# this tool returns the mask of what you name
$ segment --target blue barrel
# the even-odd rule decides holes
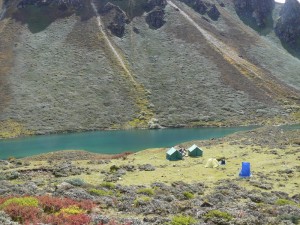
[[[240,177],[249,177],[251,176],[250,167],[250,163],[248,162],[242,162],[242,166],[241,170],[239,174]]]

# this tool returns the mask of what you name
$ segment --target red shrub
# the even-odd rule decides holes
[[[0,198],[0,205],[3,204],[6,200],[10,198],[11,197],[2,197],[4,198]]]
[[[89,212],[95,207],[95,205],[92,201],[88,200],[78,201],[72,199],[66,198],[62,198],[47,196],[40,196],[36,198],[40,201],[39,202],[41,207],[43,208],[44,212],[51,213],[58,212],[60,209],[65,208],[66,208],[72,205],[76,205],[85,210]]]
[[[90,200],[83,200],[81,201],[76,203],[76,205],[85,210],[88,212],[91,212],[94,207],[96,206],[94,202]]]
[[[41,213],[40,209],[37,208],[32,206],[21,206],[17,204],[11,204],[7,206],[6,206],[4,210],[12,219],[12,220],[25,224],[30,224],[28,223],[36,224]]]
[[[86,225],[90,224],[91,220],[91,219],[88,215],[84,214],[70,215],[63,214],[55,215],[51,214],[53,215],[48,215],[43,218],[42,222],[44,223],[48,223],[54,225]]]

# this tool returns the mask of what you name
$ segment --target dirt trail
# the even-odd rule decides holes
[[[284,100],[292,98],[299,101],[300,95],[297,91],[291,88],[284,85],[278,81],[271,79],[266,75],[264,71],[253,64],[247,60],[243,58],[233,49],[215,37],[210,33],[206,30],[200,27],[186,12],[173,2],[171,0],[167,0],[167,3],[171,6],[179,10],[180,14],[196,28],[204,37],[211,46],[223,55],[224,59],[226,59],[229,63],[233,65],[244,75],[250,80],[252,80],[258,87],[262,88],[269,97],[274,97],[279,100]]]

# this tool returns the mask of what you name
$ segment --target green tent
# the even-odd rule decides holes
[[[173,147],[169,149],[166,154],[166,159],[172,161],[182,160],[183,157],[181,153]]]
[[[194,144],[194,145],[189,148],[188,151],[188,155],[192,157],[198,157],[203,156],[203,150],[198,147],[198,146]]]

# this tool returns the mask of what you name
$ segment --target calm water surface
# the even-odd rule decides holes
[[[92,152],[112,154],[120,153],[126,151],[132,151],[134,152],[149,148],[166,147],[170,147],[179,143],[194,140],[202,140],[222,137],[238,131],[254,129],[254,127],[233,127],[229,128],[188,128],[172,129],[150,130],[130,130],[108,131],[100,131],[64,134],[59,134],[27,137],[14,139],[0,140],[0,159],[6,159],[11,156],[16,157],[22,157],[55,151],[64,150],[86,150]]]

